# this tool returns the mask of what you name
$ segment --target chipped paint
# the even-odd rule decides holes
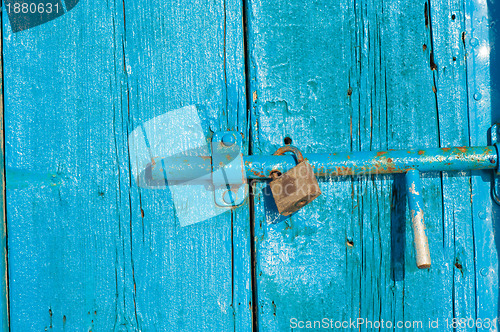
[[[405,179],[407,191],[408,204],[412,221],[412,227],[414,235],[414,242],[416,261],[417,267],[423,269],[429,268],[431,263],[428,241],[425,231],[423,205],[424,207],[423,199],[420,193],[422,191],[421,187],[420,172],[416,170],[410,170],[405,174]]]
[[[408,189],[409,192],[415,195],[420,195],[420,193],[416,190],[415,185],[415,183],[412,183],[412,184]]]

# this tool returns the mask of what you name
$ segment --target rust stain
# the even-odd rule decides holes
[[[154,158],[152,158],[151,161],[151,165],[154,166],[156,165],[156,163]]]
[[[420,150],[419,149],[418,154],[421,155],[425,154],[425,151],[424,150]]]
[[[388,166],[386,170],[387,170],[387,173],[395,173],[396,168],[393,166]]]
[[[376,156],[379,157],[377,156],[381,156],[388,153],[386,152],[388,151],[379,151],[380,152],[377,152]]]
[[[384,170],[382,166],[380,165],[382,164],[378,164],[378,163],[374,165],[375,170],[375,174],[380,174],[384,173],[383,170]]]
[[[463,277],[463,267],[461,263],[460,263],[458,258],[455,258],[455,261],[454,266],[458,269],[459,269]]]
[[[387,162],[390,163],[394,162],[393,161],[392,158],[387,158]]]
[[[457,148],[460,152],[465,153],[467,152],[467,148],[465,147],[457,147]]]
[[[266,177],[263,172],[260,172],[256,170],[252,170],[252,173],[258,178],[266,178]]]
[[[447,152],[452,149],[450,148],[443,148],[441,149],[445,152]]]
[[[231,160],[231,155],[227,154],[226,157],[227,160]]]
[[[211,156],[199,156],[204,160],[211,160]]]
[[[258,91],[254,91],[253,94],[253,102],[255,103],[258,97],[257,92]]]
[[[341,167],[336,167],[336,171],[337,175],[354,175],[354,171],[350,167],[340,166]]]

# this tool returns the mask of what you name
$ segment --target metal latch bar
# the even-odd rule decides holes
[[[375,152],[362,152],[319,154],[304,154],[304,158],[308,160],[314,170],[315,175],[320,177],[346,176],[380,174],[403,173],[413,169],[423,172],[485,170],[498,168],[498,158],[496,149],[493,145],[483,147],[467,147],[437,148],[413,150],[391,150]],[[170,184],[180,184],[195,179],[201,183],[211,183],[212,156],[183,156],[181,157],[155,158],[155,162],[149,165],[147,171],[153,179],[162,179],[167,176]],[[262,180],[271,179],[270,173],[277,170],[283,173],[293,168],[296,164],[294,157],[290,155],[275,156],[271,155],[252,155],[243,157],[244,167],[247,179]]]
[[[393,150],[369,152],[347,152],[324,154],[304,154],[304,158],[308,160],[314,170],[316,176],[323,177],[405,173],[411,170],[417,170],[421,172],[444,171],[465,171],[485,169],[496,169],[498,165],[498,158],[496,149],[493,145],[483,147],[466,147],[436,148],[412,150]],[[283,173],[294,167],[295,163],[293,156],[267,156],[253,155],[244,157],[246,176],[250,179],[269,179],[271,172],[277,170]]]

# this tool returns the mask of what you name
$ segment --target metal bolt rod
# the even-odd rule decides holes
[[[416,170],[409,170],[405,176],[406,188],[407,190],[408,204],[410,212],[414,237],[414,242],[417,268],[426,269],[430,267],[431,263],[428,239],[425,232],[424,215],[423,209],[424,205],[422,197],[422,190],[420,176],[420,172]]]
[[[315,176],[322,177],[344,176],[397,173],[405,173],[411,170],[417,170],[421,172],[442,171],[465,171],[498,168],[498,158],[496,149],[493,145],[483,147],[469,147],[435,148],[415,150],[393,150],[373,152],[348,152],[324,154],[303,154],[313,168]],[[167,178],[169,185],[182,184],[211,183],[212,160],[210,156],[175,156],[177,157],[157,158],[144,170],[142,175],[164,185]],[[297,165],[293,155],[276,156],[272,155],[252,155],[243,157],[247,179],[253,179],[260,180],[271,179],[271,172],[277,170],[284,173]]]
[[[442,171],[464,171],[484,169],[496,169],[498,165],[498,158],[496,149],[493,145],[484,147],[469,147],[435,148],[415,150],[393,150],[374,152],[360,152],[321,154],[303,154],[312,166],[316,176],[321,177],[400,173],[405,173],[411,170],[417,170],[421,172]],[[269,179],[271,171],[276,170],[284,173],[296,165],[294,157],[290,155],[282,156],[270,156],[253,155],[244,157],[247,179]]]

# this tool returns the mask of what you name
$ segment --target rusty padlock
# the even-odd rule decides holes
[[[270,173],[272,180],[269,185],[277,207],[280,214],[288,216],[306,205],[318,197],[321,193],[319,186],[312,167],[307,160],[304,159],[301,152],[295,147],[287,145],[277,150],[273,155],[282,155],[286,152],[291,152],[295,154],[298,164],[286,173],[282,174],[278,171],[273,171]]]

